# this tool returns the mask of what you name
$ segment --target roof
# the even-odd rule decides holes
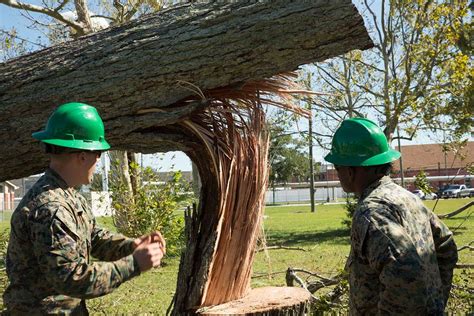
[[[12,190],[15,190],[19,188],[19,187],[14,184],[13,183],[9,181],[5,181],[4,183],[5,183],[11,187],[14,189]]]
[[[466,147],[460,151],[460,154],[455,156],[452,151],[444,153],[442,149],[443,144],[427,144],[409,145],[401,146],[401,150],[403,161],[403,167],[405,170],[409,168],[417,170],[424,169],[438,169],[438,163],[441,168],[464,168],[468,164],[474,162],[474,142],[471,141],[467,143]],[[399,170],[400,166],[397,162],[393,164],[394,170]],[[460,158],[464,155],[464,160]]]

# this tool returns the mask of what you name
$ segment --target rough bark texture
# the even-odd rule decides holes
[[[197,315],[242,315],[275,316],[301,316],[309,314],[311,295],[308,291],[301,288],[293,287],[266,287],[251,290],[249,294],[244,298],[208,308],[204,308],[198,311]]]
[[[241,83],[296,69],[299,65],[322,60],[356,49],[364,49],[372,46],[361,17],[349,0],[279,1],[236,1],[181,5],[127,24],[100,32],[0,64],[0,153],[2,160],[0,168],[0,181],[17,178],[41,172],[45,165],[46,159],[31,136],[32,132],[42,129],[49,114],[59,104],[73,100],[87,102],[97,107],[105,122],[108,140],[114,148],[146,153],[171,150],[189,150],[189,143],[180,130],[173,129],[171,125],[190,115],[194,107],[169,107],[177,102],[193,94],[192,87],[182,81],[191,83],[203,90]]]

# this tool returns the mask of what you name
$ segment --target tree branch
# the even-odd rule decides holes
[[[474,269],[474,264],[456,264],[455,268],[460,269]]]
[[[65,5],[70,1],[68,0],[63,0],[58,7],[55,8],[54,11],[58,12],[62,9],[63,9]]]
[[[297,250],[306,252],[307,250],[303,248],[299,247],[290,247],[279,245],[275,246],[270,246],[264,247],[257,249],[256,248],[256,252],[259,252],[272,249],[278,249],[293,250]]]
[[[80,33],[76,34],[76,37],[91,33],[93,30],[92,23],[90,18],[90,14],[87,6],[87,2],[84,0],[74,0],[75,7],[77,15],[77,19],[82,26],[81,30],[83,31]]]
[[[474,251],[474,247],[470,245],[474,244],[474,240],[470,242],[470,243],[459,248],[456,250],[459,252],[463,250],[467,249],[471,251]]]
[[[21,37],[15,34],[12,33],[14,32],[9,32],[2,29],[0,29],[0,33],[2,33],[13,38],[15,38],[21,41],[34,45],[38,46],[42,48],[46,48],[47,46],[29,40]]]
[[[447,214],[439,215],[437,216],[441,219],[448,218],[450,218],[461,213],[462,212],[468,209],[473,205],[474,205],[474,201],[470,201],[470,202],[466,204],[460,208],[452,212]]]
[[[72,28],[79,33],[83,32],[83,28],[82,25],[74,21],[70,21],[61,14],[55,10],[50,9],[45,7],[19,2],[15,0],[0,0],[0,4],[3,4],[13,8],[26,10],[27,11],[41,13],[49,16],[54,18]]]

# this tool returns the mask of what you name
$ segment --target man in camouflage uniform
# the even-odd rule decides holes
[[[436,215],[426,208],[420,199],[395,183],[390,178],[391,162],[397,160],[401,153],[389,148],[385,135],[374,122],[363,118],[352,118],[344,121],[334,135],[331,152],[324,159],[334,164],[344,191],[355,193],[359,200],[352,219],[351,238],[351,252],[346,265],[349,273],[350,301],[350,314],[355,315],[398,314],[411,315],[442,315],[447,303],[451,286],[454,267],[457,261],[457,250],[452,234]]]
[[[17,315],[32,314],[88,315],[84,299],[97,297],[111,292],[121,284],[145,271],[160,265],[160,261],[165,252],[165,241],[158,232],[135,239],[130,239],[118,234],[112,234],[98,226],[92,214],[90,206],[75,188],[81,185],[90,184],[100,153],[110,148],[104,137],[104,127],[101,119],[94,107],[80,103],[70,103],[59,106],[49,119],[45,130],[33,134],[33,137],[41,141],[50,157],[50,164],[45,173],[28,192],[12,215],[10,238],[6,261],[7,272],[10,282],[4,294],[4,302],[7,308],[7,314]],[[93,261],[91,256],[100,260]]]

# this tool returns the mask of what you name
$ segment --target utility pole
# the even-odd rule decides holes
[[[403,158],[401,154],[399,161],[400,165],[401,182],[401,186],[404,187],[405,187],[404,182],[404,177],[403,162]],[[401,146],[400,135],[399,131],[399,127],[397,125],[397,131],[398,145],[398,149],[400,153],[402,153]]]
[[[309,150],[310,170],[310,194],[311,212],[314,213],[315,211],[315,207],[314,194],[315,196],[314,187],[314,174],[313,153],[313,147],[312,126],[312,113],[309,118]]]
[[[104,153],[101,155],[102,177],[102,190],[106,192],[110,191],[109,190],[108,181],[108,174],[110,169],[108,153]]]
[[[326,200],[328,204],[330,202],[329,185],[329,163],[326,163],[326,182],[327,186],[326,184],[327,197]]]

